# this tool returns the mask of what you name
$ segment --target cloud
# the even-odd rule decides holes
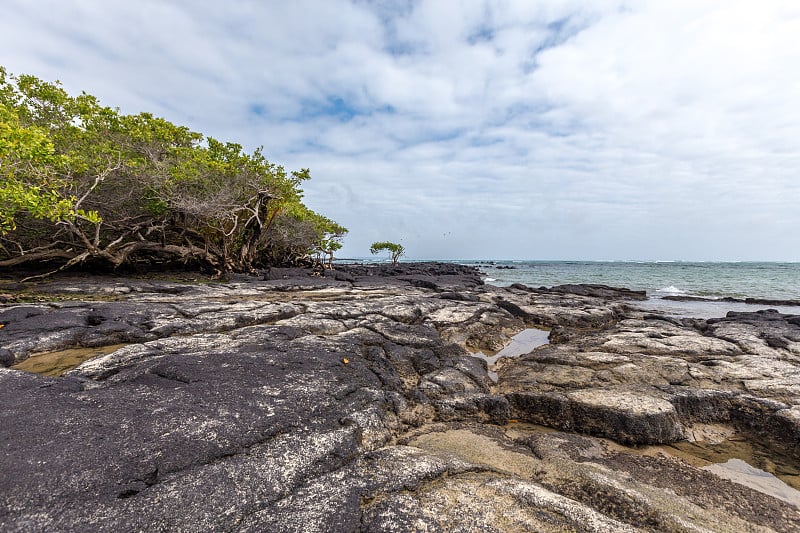
[[[364,256],[372,240],[402,240],[412,257],[607,258],[678,259],[800,259],[795,229],[800,223],[797,209],[800,124],[800,7],[782,1],[653,0],[551,1],[406,1],[188,2],[145,1],[123,4],[84,0],[30,3],[8,0],[0,27],[0,62],[13,72],[61,80],[70,91],[86,90],[126,112],[151,111],[215,137],[254,147],[263,145],[269,158],[292,168],[311,167],[313,178],[305,188],[309,204],[350,228],[343,255]]]

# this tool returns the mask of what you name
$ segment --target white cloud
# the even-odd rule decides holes
[[[374,239],[402,239],[413,257],[800,259],[798,191],[800,108],[800,8],[795,2],[698,0],[542,1],[331,1],[143,2],[58,1],[32,3],[7,0],[0,26],[0,62],[14,72],[62,80],[70,91],[85,90],[128,112],[148,110],[218,138],[237,141],[251,148],[263,144],[268,157],[289,167],[311,167],[314,178],[305,188],[311,205],[352,229],[343,253],[363,256]]]

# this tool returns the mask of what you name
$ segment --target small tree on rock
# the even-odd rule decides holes
[[[383,242],[376,242],[371,245],[370,252],[374,255],[382,251],[389,251],[391,254],[392,263],[396,265],[399,259],[405,252],[404,247],[400,244],[385,241]]]
[[[335,238],[326,238],[317,242],[315,250],[317,251],[319,262],[326,268],[333,270],[334,253],[343,247],[339,239]],[[323,256],[327,256],[326,260],[321,259]]]

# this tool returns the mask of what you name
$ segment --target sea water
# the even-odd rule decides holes
[[[729,311],[751,311],[770,308],[791,314],[800,314],[800,305],[777,305],[749,304],[720,301],[724,298],[744,299],[749,298],[800,301],[800,263],[756,262],[647,262],[541,261],[488,261],[462,261],[458,263],[476,266],[483,272],[485,283],[502,286],[518,283],[532,287],[550,287],[563,284],[585,283],[600,284],[646,291],[649,300],[642,303],[643,307],[678,315],[708,318],[725,315]],[[709,302],[690,302],[664,300],[668,296],[684,296],[706,298]]]
[[[478,267],[483,274],[484,283],[506,287],[516,283],[535,288],[569,284],[599,284],[645,291],[648,299],[637,306],[679,316],[704,318],[723,317],[730,311],[750,312],[765,309],[775,309],[783,313],[800,315],[800,305],[749,304],[723,301],[722,298],[800,301],[800,262],[696,262],[674,261],[531,261],[490,259],[486,260],[449,260],[441,261]],[[710,301],[672,301],[664,297],[683,296],[704,298]],[[385,261],[372,258],[341,260],[342,263],[357,262],[372,263]]]

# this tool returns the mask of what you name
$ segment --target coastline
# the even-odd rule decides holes
[[[1,422],[7,430],[0,467],[4,473],[1,525],[32,530],[123,527],[166,528],[192,523],[203,529],[278,529],[300,524],[308,531],[460,526],[475,529],[528,529],[579,528],[600,531],[645,527],[683,531],[692,528],[742,530],[760,526],[780,531],[797,531],[799,508],[660,453],[642,454],[642,449],[687,442],[714,448],[712,434],[766,444],[763,467],[800,486],[800,363],[800,317],[761,312],[712,320],[688,319],[640,310],[628,290],[583,286],[549,289],[485,286],[478,270],[445,263],[340,268],[321,277],[274,269],[266,279],[239,277],[225,283],[67,276],[36,285],[36,297],[49,301],[0,305],[3,358],[20,361],[37,352],[125,344],[55,378],[0,368]],[[496,353],[521,331],[536,327],[550,328],[549,343],[496,363],[497,383],[492,382],[486,362],[469,354],[477,349]]]
[[[701,300],[673,300],[662,298],[651,298],[640,304],[641,308],[674,316],[689,318],[693,317],[706,319],[726,316],[729,312],[750,313],[772,309],[784,314],[800,314],[800,305],[772,304],[762,304],[739,301],[733,302],[729,301],[705,299]]]
[[[795,280],[800,279],[800,264],[779,262],[603,261],[469,261],[462,264],[477,265],[482,270],[486,283],[502,286],[520,283],[535,287],[544,286],[548,287],[568,283],[602,283],[645,291],[648,297],[642,308],[682,317],[710,318],[724,316],[729,312],[753,312],[771,308],[787,314],[800,314],[800,287]]]
[[[739,299],[750,298],[777,300],[800,300],[800,289],[795,281],[800,278],[800,263],[768,262],[707,262],[675,261],[665,262],[619,261],[464,261],[463,264],[478,266],[490,277],[496,278],[497,284],[506,286],[516,282],[534,286],[550,286],[568,283],[600,283],[613,286],[623,286],[637,290],[644,290],[651,296],[691,296],[717,299],[727,297]]]

